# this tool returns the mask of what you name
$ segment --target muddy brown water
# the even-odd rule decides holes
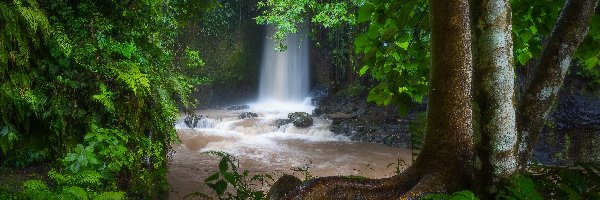
[[[277,128],[274,123],[275,119],[286,118],[288,112],[269,112],[259,113],[259,118],[247,119],[236,118],[243,111],[205,110],[197,113],[206,117],[199,122],[199,126],[193,129],[186,127],[182,122],[176,125],[181,144],[174,144],[175,152],[169,165],[168,179],[170,186],[169,199],[180,199],[186,195],[195,192],[202,192],[209,195],[214,195],[208,187],[202,181],[218,170],[219,157],[203,153],[209,151],[222,151],[234,156],[239,160],[240,170],[248,170],[252,174],[269,174],[276,179],[284,173],[294,175],[303,180],[307,174],[293,169],[308,169],[308,175],[316,177],[329,176],[342,176],[351,175],[372,178],[382,178],[394,175],[399,159],[402,170],[411,164],[411,153],[409,149],[395,148],[373,143],[353,142],[342,136],[337,136],[329,131],[328,127],[331,122],[325,119],[313,118],[315,124],[308,128],[297,128],[290,124]],[[268,185],[262,186],[258,184],[257,189],[268,190]]]

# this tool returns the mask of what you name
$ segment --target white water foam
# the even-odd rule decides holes
[[[250,103],[248,109],[235,111],[201,111],[197,114],[205,117],[198,121],[198,125],[192,130],[195,134],[205,137],[207,141],[198,142],[204,145],[198,151],[222,151],[237,156],[250,157],[261,162],[270,163],[285,160],[290,163],[298,158],[287,158],[291,153],[296,152],[301,156],[304,151],[296,146],[312,143],[340,141],[350,141],[347,137],[333,134],[329,129],[330,121],[325,119],[313,118],[314,124],[307,128],[299,128],[290,123],[277,127],[276,120],[281,119],[288,119],[288,114],[294,112],[305,112],[311,114],[315,107],[311,103],[311,98],[307,97],[309,93],[308,38],[306,29],[302,29],[300,33],[289,35],[286,41],[288,48],[286,52],[274,52],[274,42],[269,39],[265,39],[263,62],[262,60],[258,102]],[[250,112],[257,113],[258,117],[250,119],[239,119],[238,115],[243,112]],[[178,122],[177,129],[186,129],[185,124]],[[267,34],[272,35],[274,27],[268,27]],[[296,142],[294,147],[289,146],[290,142]]]
[[[206,138],[210,138],[203,147],[199,150],[200,152],[213,151],[222,151],[238,157],[248,157],[260,162],[267,164],[275,162],[280,162],[282,158],[288,162],[298,162],[298,158],[283,158],[279,156],[289,157],[290,152],[298,152],[298,155],[302,155],[302,149],[292,148],[286,144],[290,142],[299,143],[318,143],[340,141],[349,141],[348,137],[333,134],[329,129],[330,121],[325,119],[313,118],[314,124],[307,128],[300,128],[296,127],[291,123],[276,127],[276,119],[287,119],[288,112],[303,111],[310,111],[311,105],[277,104],[280,106],[284,105],[281,110],[275,109],[279,106],[270,106],[267,104],[254,104],[260,107],[251,106],[248,110],[230,111],[219,111],[220,113],[212,113],[215,111],[199,111],[198,114],[208,115],[208,118],[203,118],[197,123],[201,125],[190,130],[181,121],[176,127],[180,130],[189,130],[194,134]],[[240,119],[231,116],[236,116],[240,113],[249,111],[256,112],[260,117],[248,119]],[[258,110],[269,110],[264,112]]]

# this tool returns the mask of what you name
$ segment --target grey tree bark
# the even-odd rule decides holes
[[[533,147],[536,142],[555,101],[571,62],[572,57],[576,50],[587,34],[591,20],[598,2],[598,0],[567,0],[563,8],[555,26],[542,52],[540,60],[530,84],[526,89],[520,103],[518,110],[517,123],[518,121],[519,167],[525,168],[531,155]]]
[[[477,148],[475,189],[482,195],[493,198],[498,191],[498,187],[507,181],[517,170],[517,159],[516,155],[517,137],[514,96],[514,80],[515,74],[513,66],[513,53],[511,11],[509,0],[476,0],[471,2],[475,27],[474,32],[474,55],[475,59],[474,70],[475,83],[473,87],[475,95],[477,123],[474,128],[478,134]]]

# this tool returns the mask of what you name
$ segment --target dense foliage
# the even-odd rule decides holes
[[[218,88],[234,87],[241,82],[249,83],[256,80],[260,55],[261,51],[257,51],[261,43],[262,32],[256,23],[252,19],[256,14],[256,0],[220,0],[217,7],[201,14],[198,18],[189,20],[188,25],[184,30],[182,35],[178,39],[178,43],[184,47],[192,47],[198,49],[206,64],[201,70],[195,69],[189,71],[200,76],[208,77],[212,85]]]
[[[202,79],[187,76],[181,73],[182,69],[199,67],[202,63],[198,55],[191,50],[183,52],[174,51],[175,39],[185,21],[207,8],[211,1],[161,0],[135,1],[51,0],[6,0],[0,2],[0,89],[0,141],[2,165],[22,167],[37,161],[50,160],[60,160],[49,174],[58,187],[78,186],[92,192],[97,191],[122,190],[133,196],[152,198],[167,190],[166,177],[167,154],[171,143],[176,141],[174,125],[178,112],[177,102],[188,106],[190,102],[187,95]],[[178,54],[185,54],[179,62],[175,62],[174,57]]]
[[[367,75],[378,81],[371,89],[368,100],[381,105],[397,104],[403,113],[407,112],[409,102],[422,102],[427,92],[429,73],[429,36],[430,32],[427,1],[423,0],[399,1],[377,0],[335,1],[324,3],[316,1],[263,0],[258,6],[264,9],[262,15],[257,18],[258,23],[275,25],[278,30],[272,38],[280,44],[277,48],[281,50],[286,49],[282,42],[286,34],[296,32],[298,27],[309,21],[315,24],[335,29],[342,24],[360,26],[367,25],[367,30],[355,36],[355,50],[358,60],[354,62],[363,64],[357,71],[360,75]],[[512,0],[514,45],[514,55],[519,68],[535,62],[541,52],[545,39],[551,32],[564,1],[532,1]],[[600,16],[596,15],[593,19],[588,35],[575,56],[578,70],[582,75],[588,77],[598,83],[600,79],[600,51],[597,47],[600,41]]]

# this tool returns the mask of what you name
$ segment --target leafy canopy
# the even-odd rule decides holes
[[[367,75],[378,81],[370,90],[368,100],[381,105],[395,104],[399,106],[401,112],[406,113],[409,102],[422,102],[428,88],[429,54],[429,39],[430,35],[428,7],[427,1],[423,0],[396,1],[390,0],[366,0],[344,1],[336,0],[325,3],[307,0],[299,1],[275,0],[266,0],[259,3],[259,7],[263,9],[263,14],[256,19],[259,24],[273,24],[279,30],[274,34],[273,39],[280,44],[275,49],[285,50],[284,39],[287,34],[297,32],[297,27],[309,21],[314,25],[335,29],[341,24],[347,24],[366,28],[356,36],[354,45],[355,51],[363,65],[357,70],[360,75]],[[564,1],[536,1],[510,0],[513,12],[513,31],[514,55],[518,68],[534,61],[541,52],[543,42],[549,35],[552,30]],[[588,35],[576,53],[575,58],[581,74],[594,80],[596,84],[600,83],[600,24],[600,15],[594,15]]]

